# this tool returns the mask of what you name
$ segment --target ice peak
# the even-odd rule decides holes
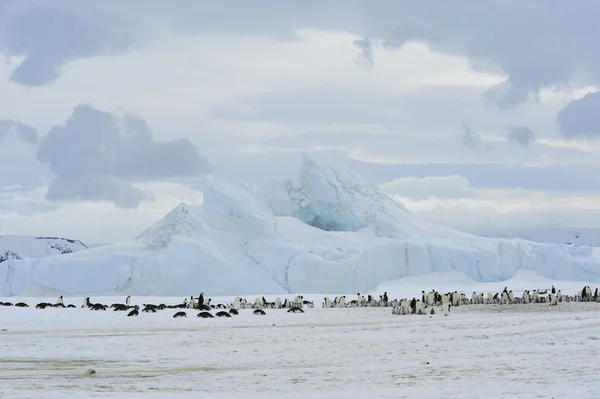
[[[354,231],[375,224],[379,213],[387,209],[394,209],[403,213],[407,213],[406,209],[383,192],[377,187],[369,183],[360,175],[341,165],[334,166],[322,164],[303,152],[299,179],[284,182],[293,206],[292,215],[303,222],[318,228],[329,231]]]
[[[165,216],[140,234],[137,238],[152,246],[166,246],[170,241],[172,236],[181,236],[191,238],[197,237],[202,235],[206,232],[205,224],[200,215],[187,204],[182,202],[174,208]]]

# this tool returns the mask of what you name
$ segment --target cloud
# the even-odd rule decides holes
[[[13,72],[10,79],[19,84],[29,86],[41,86],[51,84],[58,79],[63,65],[72,60],[90,57],[98,55],[118,53],[128,49],[130,44],[127,40],[115,36],[109,32],[86,22],[70,11],[58,8],[45,8],[41,7],[28,10],[12,19],[4,33],[0,32],[0,46],[8,56],[25,56],[24,60]]]
[[[182,201],[192,205],[202,203],[202,192],[182,184],[170,182],[148,182],[134,185],[142,191],[150,193],[155,201],[142,203],[137,209],[115,207],[108,203],[73,202],[62,204],[49,204],[45,199],[45,190],[41,188],[23,191],[17,188],[13,190],[0,190],[0,212],[0,234],[14,234],[69,237],[79,239],[87,243],[105,243],[132,238],[161,218]]]
[[[380,189],[393,196],[397,196],[419,200],[424,200],[431,197],[442,198],[459,198],[471,195],[473,190],[471,190],[469,180],[462,176],[456,175],[448,176],[431,176],[422,178],[418,177],[406,177],[394,179],[393,181],[379,185]]]
[[[353,42],[353,45],[359,49],[359,53],[355,60],[359,65],[363,66],[368,69],[372,68],[374,60],[373,59],[373,45],[369,39],[370,38],[365,38],[361,39],[358,39]]]
[[[467,124],[463,124],[463,133],[459,136],[463,144],[468,147],[474,150],[478,150],[483,148],[483,141],[481,135],[474,133],[471,129]]]
[[[532,190],[514,191],[505,192],[501,190],[474,190],[472,196],[460,198],[440,198],[432,197],[421,200],[414,200],[407,197],[395,196],[394,198],[404,204],[412,213],[429,221],[465,231],[476,233],[494,234],[527,228],[590,228],[600,226],[600,192],[586,193],[571,192],[559,193],[544,193]],[[573,208],[573,204],[578,204],[577,208]]]
[[[512,126],[508,128],[509,131],[506,137],[507,142],[511,143],[515,143],[523,147],[527,147],[535,141],[535,136],[532,130],[525,126]]]
[[[540,88],[564,85],[577,78],[593,79],[600,68],[600,54],[595,50],[600,28],[594,17],[600,13],[600,3],[594,0],[566,1],[530,0],[526,2],[511,2],[494,5],[466,0],[438,3],[432,2],[379,1],[376,5],[363,0],[311,0],[298,4],[273,0],[262,0],[249,3],[243,0],[221,2],[181,0],[174,6],[161,0],[84,2],[77,0],[63,0],[59,3],[63,10],[71,12],[85,26],[94,24],[107,34],[92,34],[84,37],[90,39],[86,51],[82,53],[78,42],[70,39],[60,46],[47,46],[41,33],[34,36],[35,47],[49,50],[36,52],[37,62],[49,68],[58,64],[54,51],[76,57],[86,57],[90,54],[106,54],[104,47],[97,44],[119,45],[124,39],[134,37],[141,43],[175,32],[179,33],[209,35],[244,35],[265,36],[278,39],[297,39],[297,30],[310,29],[348,32],[356,36],[384,42],[387,48],[398,49],[413,41],[427,42],[435,51],[468,58],[475,69],[508,75],[507,80],[489,91],[486,96],[497,105],[507,109],[538,96]],[[30,8],[40,3],[22,0],[9,3],[7,9]],[[40,30],[34,25],[24,25],[20,32],[26,35]],[[79,33],[71,22],[58,31]],[[149,29],[155,25],[169,29]],[[13,12],[11,20],[19,13]]]
[[[35,145],[38,138],[38,134],[35,128],[29,126],[17,121],[7,120],[0,120],[0,141],[6,137],[10,134],[14,135],[20,139],[30,144]]]
[[[73,113],[64,125],[54,126],[42,140],[37,152],[38,159],[42,162],[47,163],[56,176],[48,188],[47,200],[54,201],[99,200],[114,202],[117,206],[128,208],[138,206],[141,201],[152,199],[150,195],[133,186],[132,183],[171,178],[196,176],[208,170],[207,162],[198,152],[197,148],[190,140],[182,138],[167,142],[156,141],[151,130],[143,119],[125,114],[116,115],[98,110],[88,105],[79,105],[73,109]]]
[[[564,108],[559,112],[556,118],[556,123],[560,131],[566,138],[571,139],[600,138],[600,92],[589,93],[582,98],[572,101]]]

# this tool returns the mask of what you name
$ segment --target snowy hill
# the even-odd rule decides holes
[[[134,239],[61,256],[0,263],[0,295],[16,295],[28,290],[57,290],[66,294],[124,292],[146,295],[197,295],[201,290],[209,295],[277,294],[298,292],[309,293],[343,293],[364,292],[390,280],[456,270],[478,281],[499,281],[511,278],[520,270],[528,270],[551,279],[600,282],[600,259],[593,256],[592,247],[535,243],[519,239],[485,238],[442,227],[416,218],[400,204],[347,168],[322,165],[305,156],[298,180],[290,181],[267,181],[257,184],[230,181],[207,176],[204,189],[204,204],[195,206],[181,204]]]
[[[52,255],[72,253],[87,248],[81,241],[57,237],[41,237],[10,235],[0,235],[0,263],[12,259],[18,260],[22,259],[47,257]]]

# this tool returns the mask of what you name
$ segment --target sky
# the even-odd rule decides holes
[[[415,1],[391,0],[306,0],[298,3],[275,0],[177,0],[107,0],[100,2],[73,0],[0,0],[0,234],[67,236],[89,242],[110,242],[134,237],[180,202],[201,203],[201,180],[206,174],[253,182],[268,178],[295,178],[303,151],[320,160],[349,166],[408,207],[416,216],[476,234],[501,234],[529,229],[600,229],[600,55],[598,51],[600,3],[595,0]]]

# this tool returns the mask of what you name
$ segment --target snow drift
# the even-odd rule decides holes
[[[458,271],[478,281],[491,282],[509,279],[520,270],[528,270],[550,279],[600,282],[600,260],[593,256],[591,247],[567,245],[541,244],[518,239],[496,239],[479,237],[426,222],[414,216],[403,206],[347,168],[320,165],[306,155],[298,179],[291,181],[267,181],[257,184],[229,181],[208,176],[205,181],[203,205],[194,206],[181,204],[133,240],[86,250],[66,255],[18,261],[13,260],[0,264],[0,295],[15,295],[33,287],[56,290],[67,294],[88,293],[127,292],[143,295],[197,295],[201,290],[209,295],[244,295],[258,293],[343,293],[364,292],[384,282],[408,276],[421,276],[437,272]]]
[[[82,250],[88,248],[81,241],[58,237],[41,237],[14,235],[0,235],[0,263],[12,259],[18,260],[32,258],[40,258],[53,255],[64,254],[70,253]]]

